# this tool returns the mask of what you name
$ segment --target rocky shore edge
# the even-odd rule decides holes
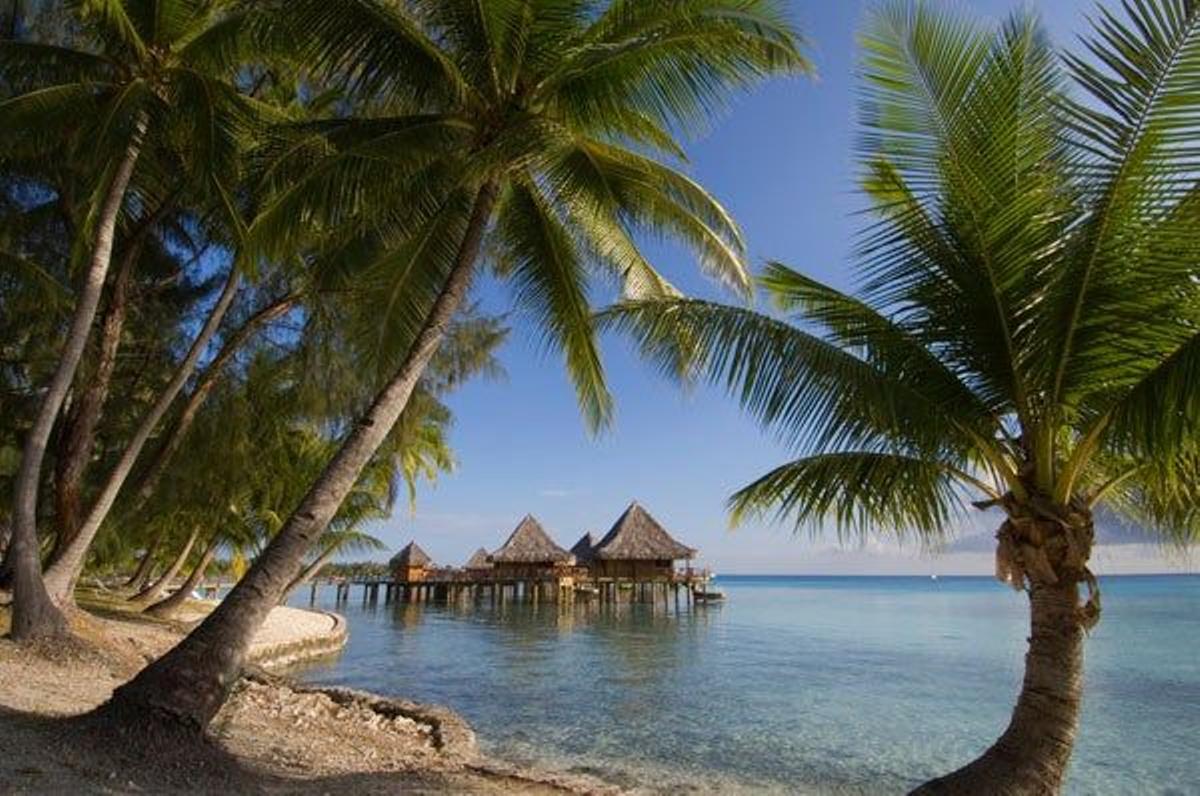
[[[82,793],[223,792],[310,794],[340,791],[357,793],[616,794],[620,789],[588,775],[544,771],[492,759],[480,753],[475,732],[465,719],[449,708],[352,689],[301,683],[287,675],[287,667],[337,653],[348,641],[347,621],[337,614],[293,608],[277,608],[253,647],[251,664],[208,733],[209,744],[143,759],[136,750],[97,742],[79,729],[77,717],[97,706],[150,659],[162,654],[206,611],[204,604],[192,604],[193,614],[178,624],[104,611],[79,617],[81,633],[96,649],[84,655],[61,655],[24,649],[0,637],[0,733],[13,753],[0,756],[0,793],[78,792]],[[4,609],[0,607],[0,636],[8,629]]]

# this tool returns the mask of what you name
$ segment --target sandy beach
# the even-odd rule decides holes
[[[348,690],[308,688],[268,673],[270,668],[334,650],[345,641],[345,621],[333,614],[282,607],[273,610],[254,643],[251,656],[255,663],[208,731],[209,744],[147,749],[96,740],[80,716],[104,702],[115,688],[172,645],[187,626],[100,607],[75,617],[76,630],[87,643],[77,648],[30,651],[0,639],[0,734],[5,752],[0,761],[0,793],[97,792],[101,793],[190,792],[326,793],[337,791],[360,793],[597,793],[614,791],[596,783],[517,769],[479,756],[470,727],[450,710]],[[197,602],[190,603],[183,619],[194,622],[212,606]],[[0,632],[7,630],[7,611],[0,608]]]

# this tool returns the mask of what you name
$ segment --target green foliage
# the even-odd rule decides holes
[[[135,143],[141,150],[118,223],[113,262],[130,264],[129,303],[112,382],[83,484],[85,504],[174,369],[229,267],[249,276],[189,392],[202,399],[177,455],[170,440],[194,415],[171,416],[147,449],[169,456],[160,481],[157,455],[143,456],[131,482],[157,484],[148,493],[126,488],[97,542],[91,564],[108,572],[161,537],[163,556],[198,529],[220,533],[225,552],[244,563],[278,530],[382,384],[405,358],[448,278],[481,186],[494,186],[498,200],[486,225],[488,266],[513,285],[518,311],[530,314],[568,366],[590,427],[604,426],[613,412],[593,328],[592,304],[603,287],[631,298],[679,295],[638,248],[645,237],[675,239],[691,249],[704,273],[744,296],[751,291],[741,231],[725,209],[682,170],[685,135],[699,133],[732,94],[773,75],[809,72],[797,34],[776,0],[708,0],[662,3],[591,0],[442,1],[326,0],[63,0],[41,4],[18,39],[0,42],[0,229],[2,343],[0,450],[18,443],[67,321],[78,267],[92,244],[94,216],[114,163]],[[390,513],[398,494],[453,467],[444,395],[476,375],[499,375],[493,352],[508,334],[501,320],[462,310],[399,421],[365,469],[313,553],[372,546],[364,527]],[[289,307],[249,334],[239,326],[285,296]],[[98,369],[95,333],[74,389],[83,390]],[[114,267],[99,318],[116,304]],[[42,511],[47,539],[55,533],[56,517]],[[59,488],[48,472],[45,491]]]
[[[536,319],[550,345],[561,351],[590,427],[607,424],[612,410],[590,316],[592,283],[618,281],[627,296],[674,296],[676,292],[641,254],[634,240],[638,233],[673,238],[691,247],[706,272],[744,294],[750,287],[740,232],[725,210],[705,190],[673,167],[643,153],[647,150],[678,159],[682,152],[674,133],[697,131],[732,92],[774,75],[808,71],[797,36],[775,2],[754,0],[655,3],[518,0],[393,3],[380,0],[349,0],[339,3],[294,0],[273,5],[250,25],[258,41],[293,40],[297,58],[321,80],[362,101],[355,114],[280,127],[268,147],[270,197],[249,232],[256,249],[272,254],[305,244],[312,233],[334,232],[343,243],[335,269],[342,284],[361,293],[358,336],[374,341],[379,369],[387,371],[420,327],[452,266],[478,187],[494,183],[501,194],[487,250],[499,275],[513,279],[518,306]]]
[[[1196,465],[1200,436],[1200,284],[1196,280],[1200,235],[1200,91],[1200,5],[1190,0],[1134,0],[1122,16],[1103,10],[1081,56],[1057,57],[1032,14],[1017,14],[993,32],[926,2],[890,2],[875,8],[862,36],[861,180],[874,217],[858,242],[860,289],[850,296],[779,265],[769,266],[761,284],[798,326],[744,309],[682,299],[627,303],[602,316],[607,325],[628,332],[668,374],[722,383],[752,415],[802,454],[734,495],[734,517],[770,510],[812,528],[829,519],[839,530],[860,535],[891,530],[936,541],[971,497],[990,503],[1001,497],[1030,505],[1104,504],[1155,529],[1161,539],[1182,544],[1197,539]]]

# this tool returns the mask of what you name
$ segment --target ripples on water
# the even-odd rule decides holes
[[[597,774],[619,784],[654,790],[709,792],[895,793],[978,755],[1004,729],[1019,685],[1027,624],[1025,598],[987,579],[722,577],[727,604],[676,613],[644,606],[526,605],[451,607],[426,604],[363,607],[358,592],[338,610],[350,620],[350,642],[339,660],[303,670],[310,681],[357,687],[452,706],[474,723],[485,751],[510,760]],[[1200,661],[1200,576],[1115,577],[1104,580],[1105,616],[1089,641],[1083,726],[1067,788],[1068,793],[1200,793]],[[331,588],[318,596],[318,605],[334,609]]]

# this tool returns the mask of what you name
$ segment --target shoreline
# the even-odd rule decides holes
[[[325,793],[340,789],[358,793],[538,793],[615,794],[621,789],[585,776],[556,774],[488,758],[479,752],[473,727],[451,709],[352,689],[302,684],[276,672],[301,662],[338,653],[348,638],[346,619],[338,614],[283,606],[274,609],[254,642],[246,672],[206,734],[207,743],[143,755],[137,745],[98,742],[80,720],[146,664],[170,648],[212,605],[191,600],[179,621],[166,621],[130,613],[100,594],[96,600],[80,598],[86,610],[72,619],[85,646],[74,650],[30,650],[0,637],[0,729],[11,752],[0,758],[0,793],[76,792],[196,792]],[[7,631],[7,609],[0,606],[0,632]]]

